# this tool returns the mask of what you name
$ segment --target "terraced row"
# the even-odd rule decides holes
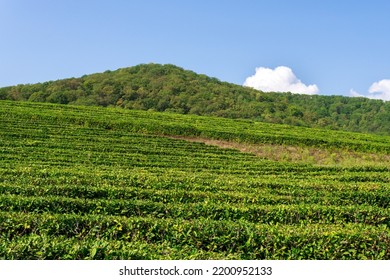
[[[388,245],[390,241],[390,235],[385,226],[377,227],[358,224],[329,225],[313,224],[309,227],[305,224],[295,225],[274,225],[254,224],[243,220],[235,221],[215,221],[202,218],[197,220],[169,219],[157,219],[153,217],[135,218],[127,218],[103,215],[94,215],[80,216],[76,215],[0,213],[0,242],[0,256],[6,255],[10,258],[37,259],[45,258],[56,259],[130,259],[211,258],[258,259],[388,259],[390,252]]]
[[[351,206],[338,206],[328,205],[324,206],[315,204],[295,204],[283,205],[283,199],[280,204],[256,205],[237,204],[225,202],[222,206],[220,201],[216,203],[206,200],[199,203],[176,203],[154,202],[146,200],[134,199],[129,201],[122,199],[77,199],[60,196],[32,197],[22,197],[15,195],[4,195],[0,197],[0,208],[5,211],[15,212],[45,213],[64,213],[91,214],[104,213],[108,215],[119,215],[128,217],[137,216],[153,216],[157,218],[165,217],[170,218],[197,219],[204,217],[215,220],[238,220],[242,219],[258,223],[286,223],[290,224],[303,222],[308,223],[318,222],[331,223],[347,223],[351,222],[378,225],[386,225],[390,226],[390,210],[372,206],[365,205]]]

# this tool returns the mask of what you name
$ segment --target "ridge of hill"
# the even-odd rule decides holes
[[[78,105],[115,106],[129,109],[148,110],[186,114],[217,116],[221,117],[250,119],[263,122],[285,124],[309,127],[382,134],[390,135],[390,102],[363,98],[336,96],[304,95],[288,93],[265,92],[225,82],[172,65],[148,64],[142,64],[137,66],[83,76],[79,78],[73,78],[34,84],[29,84],[0,88],[0,100],[28,101]]]

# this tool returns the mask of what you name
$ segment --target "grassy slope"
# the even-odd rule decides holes
[[[388,154],[389,137],[308,129],[244,121],[88,107],[77,107],[30,103],[17,103],[0,101],[0,257],[8,259],[59,259],[114,259],[118,258],[153,259],[229,258],[270,259],[390,259],[389,234],[390,177],[388,164],[371,162],[368,166],[339,166],[335,165],[321,166],[304,163],[289,163],[262,159],[251,154],[160,136],[165,135],[198,136],[241,142],[297,145],[338,151],[339,147],[380,156]]]

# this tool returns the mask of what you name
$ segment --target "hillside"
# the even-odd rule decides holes
[[[267,93],[224,82],[171,65],[147,64],[89,75],[81,77],[28,85],[20,85],[0,89],[0,99],[19,101],[32,101],[79,105],[113,106],[130,109],[149,110],[187,114],[204,115],[248,119],[271,123],[289,124],[299,126],[374,133],[390,135],[390,102],[360,98],[353,98],[337,96],[313,96],[285,93]]]
[[[390,195],[389,136],[334,131],[222,118],[107,108],[23,102],[0,101],[0,259],[7,259],[390,259]],[[297,152],[308,153],[298,159],[281,156],[281,160],[219,147],[220,143],[271,149],[282,153]],[[326,161],[317,162],[311,155],[311,149],[324,152]],[[211,140],[213,145],[197,142]],[[334,158],[341,153],[345,158]]]

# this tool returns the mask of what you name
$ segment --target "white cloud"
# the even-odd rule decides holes
[[[390,81],[389,79],[385,79],[378,82],[373,83],[369,89],[369,93],[371,94],[372,98],[382,99],[383,100],[390,101]]]
[[[350,92],[349,96],[350,95],[352,97],[365,97],[365,96],[357,92],[353,89],[351,89]]]
[[[256,68],[256,73],[245,80],[244,85],[250,87],[266,92],[288,92],[306,94],[318,94],[319,92],[317,85],[306,85],[298,79],[290,68],[285,66],[280,66],[273,69],[262,67]]]
[[[366,97],[372,99],[380,99],[386,101],[390,101],[390,79],[383,79],[383,80],[376,82],[373,83],[368,90],[368,94],[361,94],[357,92],[352,89],[350,91],[350,95],[356,97]]]

